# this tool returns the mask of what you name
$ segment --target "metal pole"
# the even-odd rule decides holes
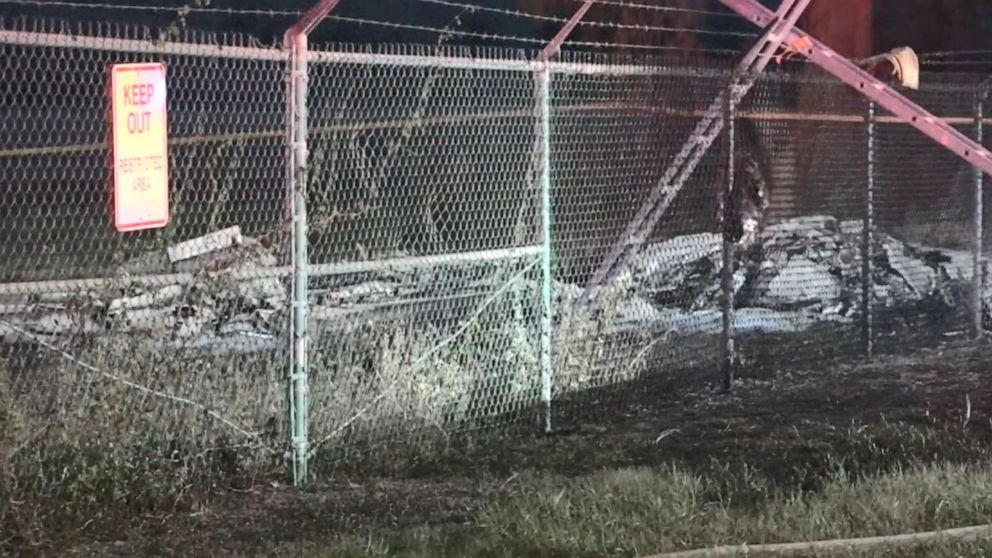
[[[866,359],[873,359],[873,334],[872,330],[873,316],[871,299],[873,279],[872,252],[874,220],[875,140],[875,117],[876,107],[874,101],[869,101],[865,118],[866,130],[866,178],[865,203],[863,217],[861,254],[862,264],[861,291],[862,321],[861,325],[862,339]]]
[[[541,258],[542,268],[541,296],[542,302],[541,338],[541,377],[544,430],[551,433],[551,411],[554,379],[553,374],[552,348],[553,328],[553,304],[552,298],[553,282],[551,262],[552,241],[551,212],[550,139],[550,83],[551,77],[549,65],[545,62],[542,68],[535,73],[539,136],[537,144],[540,172],[542,244]]]
[[[283,45],[289,52],[290,57],[287,85],[287,139],[289,147],[288,193],[292,226],[291,248],[293,281],[289,328],[291,342],[287,394],[290,425],[289,431],[292,456],[292,473],[294,485],[300,488],[306,484],[308,475],[309,406],[308,367],[308,304],[309,258],[308,254],[307,189],[307,151],[308,35],[341,0],[320,0],[284,33]]]
[[[542,269],[541,294],[542,302],[541,337],[541,396],[543,407],[542,420],[545,432],[552,432],[551,413],[554,382],[552,353],[553,337],[553,282],[551,262],[552,254],[550,148],[550,83],[551,79],[550,60],[560,49],[564,42],[592,6],[594,0],[586,0],[540,52],[537,57],[535,73],[536,105],[538,120],[536,154],[540,172],[542,245],[541,257]]]
[[[736,160],[735,151],[735,110],[732,104],[732,93],[736,80],[735,73],[723,98],[723,108],[724,134],[726,154],[726,182],[721,191],[719,208],[722,237],[721,298],[722,316],[722,370],[724,390],[728,391],[732,389],[735,374],[734,363],[735,359],[734,332],[734,275],[735,246],[730,237],[731,221]]]
[[[973,287],[972,291],[973,332],[976,338],[981,337],[983,330],[983,299],[982,294],[984,279],[984,268],[982,264],[983,250],[983,205],[984,173],[979,168],[974,168],[975,181],[974,204],[974,229],[975,233],[973,251]],[[984,104],[987,94],[987,85],[983,83],[983,89],[976,98],[975,109],[975,135],[976,143],[983,146],[983,120]]]
[[[308,423],[308,264],[306,191],[307,187],[307,118],[306,109],[307,87],[307,35],[298,34],[291,48],[289,87],[290,114],[289,119],[291,160],[289,196],[291,200],[293,293],[291,312],[291,364],[289,378],[290,439],[292,451],[292,466],[294,486],[303,486],[307,480]]]

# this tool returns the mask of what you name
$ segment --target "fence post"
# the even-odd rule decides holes
[[[308,288],[309,274],[307,202],[308,158],[307,135],[308,59],[308,35],[338,4],[341,0],[320,0],[304,13],[284,34],[283,45],[289,52],[289,73],[287,83],[287,140],[289,144],[288,192],[292,225],[291,242],[293,281],[290,326],[291,347],[287,390],[290,419],[290,440],[294,486],[301,487],[306,484],[308,473],[309,428],[308,424],[309,402],[308,374],[309,308]]]
[[[727,157],[725,176],[726,182],[721,190],[719,207],[722,244],[721,287],[722,331],[722,360],[721,364],[724,390],[728,391],[732,389],[735,373],[734,318],[734,271],[735,247],[730,237],[729,230],[731,223],[736,160],[735,145],[735,111],[732,104],[733,92],[736,82],[736,73],[731,79],[723,99],[724,138]]]
[[[553,280],[551,262],[552,240],[552,229],[550,159],[550,64],[544,60],[535,73],[538,122],[537,160],[540,172],[539,177],[541,196],[541,267],[542,271],[541,288],[542,309],[541,328],[541,380],[544,428],[546,432],[551,432],[551,410],[553,390],[552,332],[553,324]]]
[[[307,81],[308,77],[307,60],[307,36],[299,33],[291,45],[288,82],[288,137],[290,152],[289,189],[292,228],[291,245],[293,279],[290,327],[291,341],[288,393],[293,480],[296,486],[304,485],[307,478],[308,427],[308,279],[307,212],[306,202],[307,180]]]
[[[974,217],[973,274],[972,299],[973,321],[973,333],[976,338],[981,338],[983,331],[983,299],[982,294],[984,279],[984,268],[982,264],[983,250],[983,205],[984,173],[975,166]],[[987,96],[988,83],[983,83],[981,89],[976,97],[975,108],[975,131],[976,141],[979,145],[983,145],[983,123],[984,103]]]
[[[866,134],[866,179],[865,200],[862,229],[861,258],[862,262],[861,279],[862,290],[861,295],[861,328],[862,340],[866,359],[873,359],[873,334],[872,330],[873,316],[871,299],[873,278],[872,252],[874,219],[875,143],[875,117],[876,107],[874,101],[868,101],[865,118]]]

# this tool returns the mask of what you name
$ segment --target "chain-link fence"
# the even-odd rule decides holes
[[[306,102],[292,102],[290,54],[231,39],[218,45],[195,35],[164,44],[125,30],[7,25],[0,32],[0,182],[3,192],[0,226],[0,465],[0,488],[20,494],[84,495],[87,505],[148,497],[204,479],[259,474],[303,458],[327,465],[379,444],[532,419],[547,428],[590,406],[674,377],[720,383],[720,367],[745,378],[780,369],[913,348],[969,333],[985,309],[981,268],[982,183],[969,166],[833,80],[804,68],[765,75],[730,117],[732,131],[711,147],[662,213],[653,210],[650,231],[622,238],[712,102],[729,84],[726,69],[667,67],[663,60],[617,61],[571,54],[546,65],[519,51],[439,48],[320,48],[308,54]],[[118,234],[111,223],[106,76],[112,63],[162,61],[167,66],[171,221],[161,230]],[[971,134],[981,127],[978,79],[925,77],[917,101]],[[610,274],[596,279],[616,244],[638,245]],[[304,181],[293,181],[293,160],[306,154]],[[287,137],[304,121],[306,149]],[[582,300],[596,286],[595,305]]]

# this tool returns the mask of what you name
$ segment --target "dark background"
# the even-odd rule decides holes
[[[930,68],[986,72],[992,70],[989,52],[966,52],[946,55],[945,51],[992,51],[992,2],[965,0],[814,0],[813,5],[829,2],[827,19],[805,29],[831,44],[830,29],[870,26],[871,42],[876,53],[906,44],[914,48]],[[238,11],[265,10],[300,13],[315,4],[317,0],[75,0],[70,3],[89,5],[85,7],[68,6],[53,0],[0,0],[0,13],[6,18],[28,16],[77,21],[113,22],[148,26],[154,34],[183,28],[214,32],[232,32],[248,35],[266,43],[274,43],[293,22],[296,14],[220,13],[194,11],[182,17],[178,12],[184,7]],[[417,0],[343,0],[333,14],[339,17],[437,29],[449,26],[460,31],[526,38],[528,42],[453,35],[445,42],[460,45],[497,45],[536,49],[559,29],[560,23],[428,3]],[[438,40],[438,32],[330,19],[322,23],[311,36],[312,43],[412,43],[435,44]],[[581,4],[575,0],[451,0],[478,6],[566,17]],[[685,20],[680,27],[746,32],[755,30],[739,18],[697,14]],[[589,20],[644,22],[651,12],[600,4],[590,12]],[[700,35],[691,38],[698,46],[708,49],[739,49],[743,40],[740,36]],[[637,3],[726,12],[715,0],[641,0]],[[623,35],[625,40],[642,44],[667,44],[674,41],[671,33],[646,32]],[[860,17],[844,5],[871,3],[872,22],[852,20]],[[572,38],[580,41],[584,36],[605,37],[594,29],[580,27]],[[157,11],[142,9],[153,6],[172,9]],[[778,0],[761,0],[768,6],[776,5]],[[844,44],[829,45],[844,52]]]

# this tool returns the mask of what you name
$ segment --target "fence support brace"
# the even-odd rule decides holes
[[[283,48],[289,52],[289,67],[287,83],[287,138],[289,147],[287,180],[290,220],[292,224],[291,243],[293,293],[291,306],[289,327],[291,342],[287,392],[289,415],[293,485],[300,487],[306,485],[308,474],[308,445],[309,441],[308,362],[308,309],[309,305],[308,286],[309,257],[308,253],[307,198],[308,149],[307,144],[308,48],[308,34],[338,4],[340,0],[321,0],[284,33]]]
[[[542,310],[541,329],[541,383],[542,421],[545,432],[552,432],[551,411],[554,382],[553,357],[553,317],[552,230],[551,185],[550,158],[551,132],[550,128],[551,110],[550,92],[551,74],[549,62],[595,1],[587,0],[539,53],[534,74],[537,123],[537,135],[535,159],[537,163],[540,189],[541,217],[541,268],[542,272],[541,287]]]
[[[790,27],[783,38],[789,46],[823,69],[897,117],[910,124],[932,139],[986,174],[992,175],[992,153],[966,135],[911,101],[897,91],[801,30]],[[726,6],[744,18],[761,27],[775,20],[779,16],[755,0],[719,0]]]
[[[671,163],[666,168],[658,183],[650,192],[636,214],[587,283],[583,292],[575,304],[574,312],[595,310],[601,286],[612,281],[622,270],[631,257],[636,254],[695,170],[723,128],[724,97],[729,93],[731,108],[735,107],[746,95],[755,82],[757,74],[763,71],[809,4],[810,0],[783,0],[777,11],[763,23],[767,26],[764,32],[737,64],[731,79],[734,86],[719,94],[709,106],[704,115]]]

